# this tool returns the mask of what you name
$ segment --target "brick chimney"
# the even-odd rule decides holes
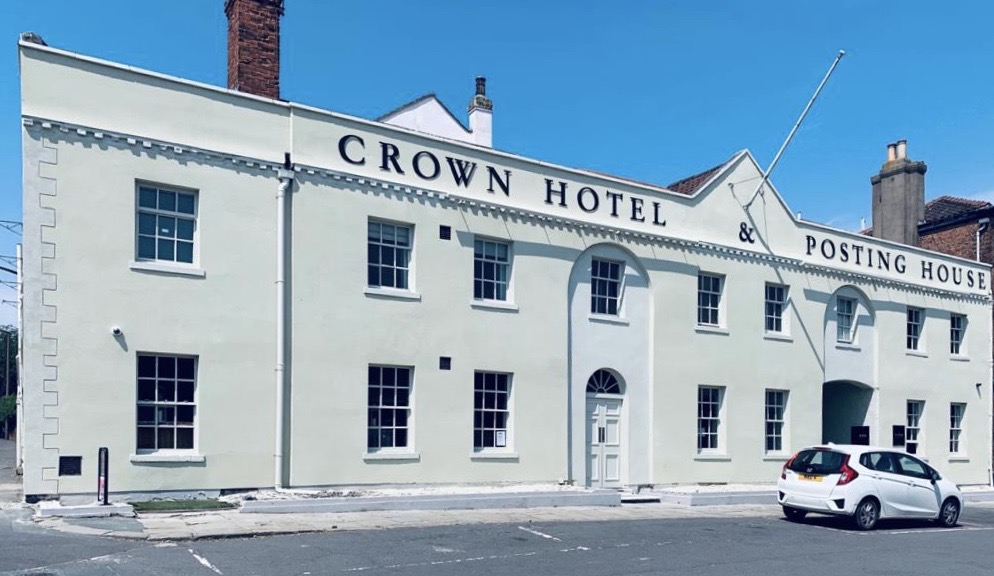
[[[284,0],[225,0],[224,10],[228,20],[228,88],[273,99],[280,99],[279,82],[280,19],[284,11]]]
[[[877,238],[885,239],[910,245],[919,245],[918,225],[924,219],[924,176],[928,168],[924,162],[907,159],[907,140],[900,140],[888,145],[886,161],[878,174],[871,177],[872,193],[872,235]]]

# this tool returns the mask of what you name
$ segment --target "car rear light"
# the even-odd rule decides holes
[[[848,466],[849,455],[845,455],[840,470],[841,475],[837,485],[840,486],[848,484],[859,476],[858,472],[854,469]]]
[[[791,456],[783,466],[781,475],[781,479],[786,479],[786,472],[793,462],[797,457],[799,452]]]

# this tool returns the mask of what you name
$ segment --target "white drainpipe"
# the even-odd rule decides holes
[[[284,165],[278,172],[279,183],[276,196],[277,204],[277,229],[276,312],[276,364],[275,369],[276,391],[276,438],[274,458],[275,488],[281,490],[284,486],[283,463],[283,453],[285,438],[285,404],[284,400],[286,387],[285,366],[286,331],[286,306],[285,289],[286,267],[286,219],[288,195],[294,179],[294,173],[290,161],[290,155],[287,153]]]
[[[980,249],[981,235],[987,228],[990,222],[989,218],[983,218],[978,221],[978,227],[976,233],[976,255],[975,260],[980,261],[981,256]]]

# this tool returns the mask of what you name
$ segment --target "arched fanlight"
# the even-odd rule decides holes
[[[587,393],[621,394],[621,387],[617,378],[611,372],[601,369],[593,373],[588,380],[586,388]]]

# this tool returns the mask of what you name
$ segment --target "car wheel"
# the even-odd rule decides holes
[[[953,498],[949,498],[942,505],[937,521],[938,525],[949,528],[949,527],[953,527],[957,524],[960,513],[960,506],[957,500]]]
[[[806,511],[795,508],[784,506],[783,509],[784,516],[790,521],[795,522],[800,522],[806,517],[807,513]]]
[[[880,510],[878,502],[870,497],[860,502],[855,511],[853,517],[853,524],[857,530],[867,531],[873,529],[879,519]]]

